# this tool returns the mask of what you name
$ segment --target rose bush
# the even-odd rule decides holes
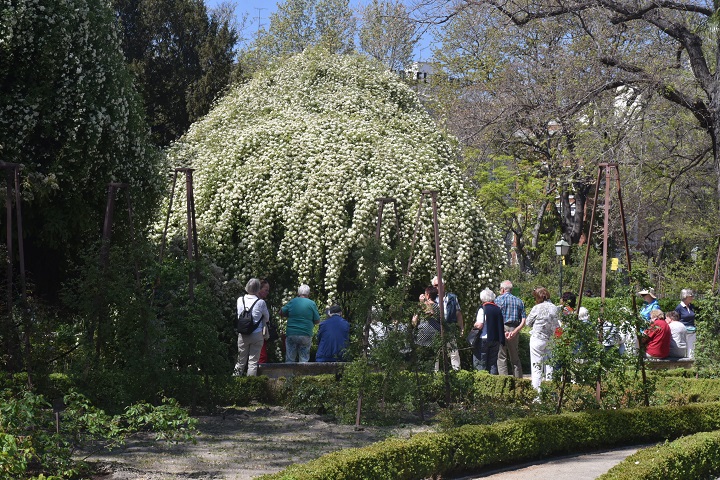
[[[379,272],[364,272],[369,260],[360,253],[365,242],[375,234],[378,197],[396,197],[402,245],[410,245],[422,190],[438,190],[439,218],[444,275],[452,290],[466,296],[495,283],[502,261],[502,249],[498,236],[475,202],[456,164],[459,153],[455,140],[440,131],[420,102],[415,92],[395,75],[361,55],[332,55],[312,49],[283,61],[230,92],[167,153],[171,166],[193,166],[198,230],[203,248],[237,277],[267,276],[290,295],[299,282],[308,282],[323,299],[335,300],[347,283],[346,275],[375,279],[390,272],[401,274],[405,267],[401,261],[377,267]],[[435,266],[431,203],[425,201],[411,275],[419,284],[427,284]],[[394,232],[392,208],[385,208],[382,239],[388,243]],[[185,228],[184,205],[174,208],[174,230],[180,234]]]

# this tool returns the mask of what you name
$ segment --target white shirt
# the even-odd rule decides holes
[[[262,332],[262,328],[265,323],[269,321],[269,312],[265,301],[259,298],[255,295],[245,294],[247,295],[242,296],[237,299],[237,310],[238,316],[246,308],[250,308],[257,299],[257,302],[253,307],[252,314],[253,322],[257,322],[262,318],[263,322],[259,322],[258,326],[252,333]]]
[[[478,310],[476,317],[476,321],[474,325],[475,328],[479,328],[480,324],[482,324],[481,338],[487,338],[487,325],[484,321],[484,311],[482,305]]]

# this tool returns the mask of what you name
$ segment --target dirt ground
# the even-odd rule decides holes
[[[366,445],[393,436],[406,437],[412,433],[429,429],[422,426],[378,427],[366,427],[361,431],[355,431],[354,425],[338,425],[330,422],[322,416],[291,413],[280,407],[263,407],[228,410],[222,415],[197,417],[200,434],[195,444],[189,443],[173,444],[152,441],[149,437],[132,439],[122,448],[93,455],[86,460],[98,463],[102,473],[94,477],[94,480],[155,480],[200,479],[247,480],[263,474],[277,472],[292,464],[306,462],[333,451]]]

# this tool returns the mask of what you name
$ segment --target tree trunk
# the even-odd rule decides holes
[[[708,132],[710,134],[712,141],[714,165],[714,170],[716,177],[716,198],[720,198],[720,111],[718,112],[713,112],[712,119],[712,126]]]
[[[563,188],[560,193],[561,207],[562,212],[560,216],[563,236],[570,244],[579,244],[582,235],[584,230],[585,212],[585,207],[587,200],[587,196],[593,186],[583,181],[578,181],[573,184],[574,190],[573,194],[574,198],[575,211],[572,213],[570,202],[570,196],[571,192],[567,189]]]
[[[541,232],[542,223],[550,200],[546,198],[542,203],[538,209],[537,219],[534,227],[532,233],[531,244],[533,248],[537,248],[539,241],[539,236]]]

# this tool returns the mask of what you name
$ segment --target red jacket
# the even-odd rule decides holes
[[[646,353],[651,356],[658,358],[664,358],[668,356],[670,351],[671,331],[669,326],[664,319],[655,319],[644,332],[645,336],[649,339],[646,348]]]

